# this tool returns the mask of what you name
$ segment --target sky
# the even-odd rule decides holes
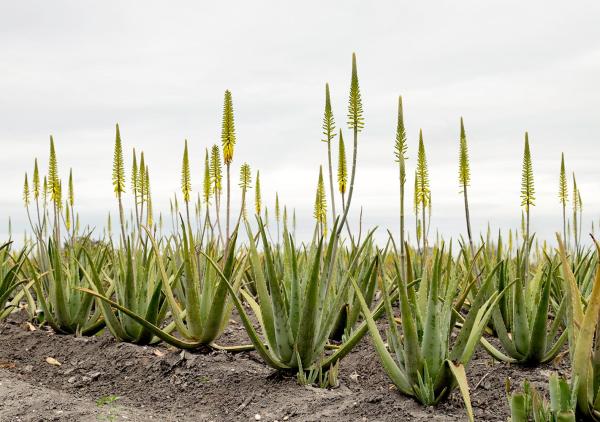
[[[232,90],[238,140],[233,161],[234,209],[239,207],[238,172],[243,161],[260,171],[264,202],[272,211],[276,192],[287,208],[296,210],[299,236],[308,236],[314,224],[312,213],[320,164],[327,171],[327,145],[321,141],[325,83],[330,83],[335,121],[344,131],[348,156],[351,152],[351,133],[346,123],[352,52],[356,52],[366,128],[359,136],[357,178],[349,220],[356,231],[361,207],[364,227],[378,226],[378,239],[385,240],[387,228],[398,234],[399,194],[398,169],[393,157],[398,96],[402,94],[408,139],[407,227],[413,229],[412,188],[419,128],[423,131],[430,173],[433,209],[432,228],[447,237],[465,234],[464,210],[458,179],[459,120],[464,117],[471,161],[472,182],[469,193],[474,232],[513,228],[520,226],[520,178],[525,130],[529,132],[535,179],[536,205],[532,210],[532,228],[545,240],[562,227],[561,208],[557,197],[560,156],[564,151],[568,175],[575,171],[584,206],[585,232],[600,219],[599,137],[600,131],[600,3],[596,1],[386,1],[370,2],[346,1],[231,1],[227,2],[43,1],[0,1],[0,239],[7,239],[9,215],[16,238],[28,227],[22,196],[24,174],[31,173],[35,156],[46,173],[50,134],[55,138],[60,173],[65,181],[71,168],[75,179],[75,202],[83,225],[103,226],[110,211],[115,218],[118,209],[111,183],[115,123],[119,122],[128,166],[134,149],[144,152],[150,170],[155,214],[169,212],[169,198],[179,190],[183,140],[188,139],[194,192],[201,188],[204,150],[219,142],[224,89]]]

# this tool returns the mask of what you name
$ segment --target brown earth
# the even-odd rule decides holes
[[[282,377],[265,365],[254,351],[232,354],[220,351],[184,352],[163,346],[145,347],[117,342],[107,334],[89,338],[58,335],[44,329],[30,331],[22,315],[14,315],[0,325],[0,421],[247,421],[255,421],[259,414],[262,421],[461,421],[466,419],[460,394],[456,390],[447,401],[434,408],[427,408],[395,391],[380,365],[369,338],[365,338],[340,364],[340,387],[329,390],[300,386],[293,377]],[[483,350],[479,350],[467,370],[474,410],[478,421],[507,421],[508,411],[504,382],[509,376],[513,386],[520,385],[525,377],[544,390],[551,370],[564,371],[564,366],[546,365],[540,368],[526,368],[494,362]],[[235,317],[220,341],[224,344],[248,343],[244,330]],[[49,357],[57,360],[61,366],[46,362]]]

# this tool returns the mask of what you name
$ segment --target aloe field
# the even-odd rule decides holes
[[[101,43],[86,42],[83,54],[43,82],[77,86],[43,106],[48,91],[26,87],[47,70],[6,72],[19,93],[11,106],[0,109],[0,140],[11,139],[0,165],[0,178],[19,175],[18,198],[7,188],[0,194],[20,203],[0,212],[7,230],[0,240],[0,421],[425,421],[600,422],[600,243],[590,164],[598,149],[583,143],[584,129],[561,141],[558,153],[536,133],[557,130],[589,112],[570,99],[552,106],[553,118],[523,111],[514,103],[500,120],[503,126],[513,117],[521,125],[517,150],[495,126],[483,136],[481,128],[495,122],[480,116],[502,111],[502,95],[481,97],[481,87],[511,92],[510,83],[484,84],[456,99],[443,98],[446,88],[431,77],[415,89],[388,80],[390,62],[369,63],[382,46],[399,55],[414,56],[418,70],[425,67],[419,56],[446,61],[438,76],[468,57],[450,86],[466,89],[469,72],[477,73],[475,30],[464,36],[465,48],[455,59],[442,54],[451,42],[438,33],[432,50],[415,51],[426,41],[409,37],[378,11],[363,11],[342,22],[354,37],[358,20],[377,32],[367,44],[357,36],[343,42],[322,28],[334,22],[308,19],[305,28],[286,20],[292,9],[251,11],[262,26],[273,16],[272,33],[246,25],[243,35],[232,27],[249,19],[238,10],[226,10],[230,28],[219,27],[218,45],[218,55],[199,49],[192,53],[177,44],[198,35],[194,12],[188,15],[178,12],[129,10],[127,24],[161,36],[131,48],[128,37],[114,41],[118,58],[100,68],[109,84],[138,87],[119,98],[86,100],[100,94],[92,69],[105,59],[93,56]],[[206,130],[215,136],[203,137],[187,127],[164,136],[178,107],[206,86],[189,84],[189,74],[218,88],[218,102],[210,89],[192,112],[219,115],[219,122]],[[535,79],[554,81],[550,69],[562,74],[573,70],[562,62],[534,66],[531,53],[524,54],[523,67],[532,66],[525,93],[535,97]],[[86,29],[74,19],[67,35],[43,33],[65,52]],[[308,110],[302,90],[304,79],[319,79],[317,120]],[[289,50],[301,44],[326,46],[327,60],[317,64]],[[421,120],[427,107],[452,115],[453,129],[440,141],[443,125]],[[21,119],[49,134],[42,143],[18,143]],[[70,101],[82,102],[82,111],[73,112],[73,131],[51,122]],[[160,65],[146,75],[128,54],[137,50],[149,52]],[[164,93],[145,103],[143,91],[157,80],[170,83]],[[11,47],[8,61],[29,68],[32,58]],[[303,62],[287,85],[281,62]],[[485,52],[524,41],[511,42],[504,26],[499,44],[485,44]],[[316,74],[332,75],[337,58],[343,57],[344,72],[328,82]],[[85,19],[102,42],[114,36]],[[494,166],[510,154],[521,168]],[[206,61],[186,68],[188,56],[206,54]],[[290,188],[292,181],[309,189],[309,198]],[[435,179],[451,180],[452,192],[442,191]],[[599,57],[597,45],[594,56],[578,56],[584,67]],[[19,39],[19,47],[33,48],[33,35]],[[82,139],[103,133],[102,147]],[[498,30],[490,16],[490,28],[473,24],[483,33]],[[525,106],[555,102],[551,94]],[[448,102],[455,102],[467,110],[455,115]],[[35,54],[58,66],[40,46]],[[503,188],[519,178],[508,200]],[[157,154],[150,139],[161,139],[161,156]],[[271,134],[273,120],[287,129]],[[152,129],[135,131],[139,118]],[[502,228],[503,212],[515,218]],[[237,75],[232,85],[222,84],[222,80]],[[21,90],[28,102],[24,107],[18,100]],[[308,115],[317,131],[304,126]],[[401,81],[405,69],[392,69]],[[384,120],[392,130],[381,135]],[[62,140],[65,132],[78,142]],[[390,44],[402,32],[402,43]],[[242,63],[260,55],[249,67]],[[100,121],[88,116],[105,113]],[[397,4],[387,10],[394,17]]]

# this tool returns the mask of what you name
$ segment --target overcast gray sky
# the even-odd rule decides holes
[[[464,232],[463,206],[457,179],[459,117],[464,116],[470,149],[472,178],[470,195],[474,230],[516,227],[520,224],[520,173],[524,132],[529,130],[538,199],[532,215],[533,229],[547,239],[562,225],[557,193],[560,152],[564,152],[569,173],[575,170],[583,199],[586,228],[600,217],[598,147],[600,127],[600,4],[596,1],[518,1],[334,1],[144,2],[122,1],[0,1],[0,238],[6,238],[8,215],[12,216],[14,234],[22,233],[26,223],[21,197],[24,172],[30,172],[36,155],[46,172],[49,134],[54,134],[61,173],[65,180],[71,167],[75,178],[76,202],[83,224],[102,225],[109,210],[115,215],[116,204],[111,184],[111,165],[115,123],[119,121],[129,164],[133,147],[145,151],[151,174],[155,211],[168,211],[168,197],[179,188],[181,154],[185,137],[189,140],[194,190],[200,187],[204,149],[219,141],[223,91],[232,90],[238,136],[233,175],[244,161],[260,171],[265,200],[272,207],[276,190],[282,202],[297,210],[299,225],[312,228],[312,209],[319,164],[326,164],[326,145],[320,141],[325,81],[330,83],[336,123],[345,128],[352,51],[356,51],[366,123],[359,142],[359,165],[351,221],[356,224],[359,206],[363,206],[365,225],[387,227],[397,233],[398,185],[393,153],[397,97],[403,95],[409,144],[409,175],[415,164],[418,129],[423,129],[430,169],[434,226],[447,236]]]

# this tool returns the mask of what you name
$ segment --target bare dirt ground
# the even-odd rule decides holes
[[[445,402],[434,408],[426,408],[396,392],[381,367],[368,336],[340,364],[340,387],[329,390],[300,386],[294,378],[282,377],[266,366],[254,352],[232,354],[220,351],[184,352],[161,345],[146,347],[116,342],[107,334],[89,338],[58,335],[43,329],[30,331],[22,315],[14,315],[0,325],[0,421],[253,421],[260,415],[260,421],[460,421],[466,420],[462,401],[457,391]],[[467,370],[474,410],[478,421],[506,421],[509,411],[505,391],[505,381],[508,376],[513,386],[519,385],[526,378],[545,390],[549,374],[554,370],[564,373],[564,366],[547,365],[540,368],[526,368],[494,362],[484,351],[479,350]],[[245,332],[236,317],[219,342],[225,344],[247,344]],[[54,358],[60,365],[48,363],[48,358]]]

